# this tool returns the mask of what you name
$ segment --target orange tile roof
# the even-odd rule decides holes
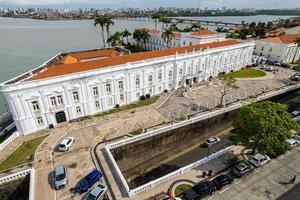
[[[154,29],[143,29],[150,34],[157,34],[161,33],[161,31]]]
[[[197,36],[211,35],[216,34],[215,32],[207,29],[202,29],[204,30],[200,30],[196,32],[191,33],[190,35]]]
[[[285,35],[277,37],[273,37],[265,38],[258,41],[260,41],[274,43],[283,43],[287,44],[294,43],[295,39],[300,37],[300,34],[288,34],[290,35]]]
[[[84,52],[72,53],[71,56],[79,60],[94,58],[101,57],[113,57],[117,55],[118,53],[119,52],[113,49],[105,49],[103,50],[97,50],[88,52]]]
[[[228,40],[224,41],[216,42],[204,44],[200,44],[189,46],[174,48],[167,49],[158,51],[151,51],[120,56],[119,56],[98,60],[83,62],[68,64],[58,64],[51,66],[47,69],[32,77],[31,80],[37,80],[52,77],[75,73],[89,70],[93,70],[117,65],[126,64],[126,63],[139,61],[156,58],[178,54],[182,54],[186,52],[191,52],[195,50],[220,47],[233,45],[240,44],[240,41],[236,40]]]

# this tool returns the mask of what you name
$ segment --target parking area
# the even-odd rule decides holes
[[[226,199],[235,200],[261,200],[280,199],[289,200],[288,197],[292,197],[287,193],[292,192],[298,194],[297,196],[293,196],[291,199],[296,200],[300,195],[300,191],[295,191],[294,187],[298,187],[297,184],[299,185],[300,181],[299,177],[300,175],[300,158],[299,154],[300,150],[300,145],[285,154],[280,156],[276,159],[272,159],[269,163],[259,168],[255,168],[252,173],[243,177],[239,179],[235,179],[233,183],[225,187],[221,190],[215,193],[215,195],[204,198],[207,200],[211,199],[216,200],[222,200]],[[296,180],[294,184],[285,184],[295,175],[297,176]],[[282,198],[284,194],[287,198]]]
[[[57,149],[57,145],[55,146],[53,154],[54,167],[59,166],[57,165],[62,165],[66,166],[68,175],[68,183],[65,188],[56,191],[56,199],[81,199],[83,195],[81,194],[72,194],[69,190],[75,186],[78,181],[94,169],[96,168],[90,157],[90,152],[91,144],[93,144],[93,140],[99,135],[99,131],[95,130],[91,127],[80,130],[64,135],[63,139],[69,136],[75,137],[75,141],[68,151],[64,152],[59,152]],[[49,177],[52,188],[54,189],[53,185],[53,181]],[[48,174],[51,177],[53,177],[52,171]]]

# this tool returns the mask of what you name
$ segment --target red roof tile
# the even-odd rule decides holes
[[[93,70],[117,65],[126,64],[126,63],[139,61],[156,58],[178,54],[182,54],[186,52],[191,52],[195,50],[220,47],[234,45],[241,43],[237,40],[228,40],[224,41],[216,42],[204,44],[200,44],[189,46],[174,48],[167,49],[158,51],[151,51],[114,57],[91,61],[74,63],[68,64],[58,64],[51,66],[47,69],[33,76],[31,80],[37,80],[41,79],[69,74],[76,73],[89,70]]]
[[[300,37],[300,34],[292,34],[288,35],[285,35],[277,37],[273,37],[265,38],[258,41],[260,41],[274,43],[283,43],[287,44],[294,43],[295,39]]]

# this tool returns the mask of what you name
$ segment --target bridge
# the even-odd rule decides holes
[[[217,26],[230,27],[235,27],[244,26],[240,23],[229,22],[215,21],[211,20],[193,19],[177,17],[169,17],[172,21],[173,22],[180,19],[184,20],[183,24],[191,24],[195,22],[198,22],[203,25]],[[155,22],[155,20],[149,17],[132,16],[128,17],[123,17],[119,16],[121,17],[113,17],[116,19],[130,20],[137,21],[154,22]]]
[[[217,26],[227,26],[225,27],[229,26],[233,27],[244,26],[240,23],[229,22],[215,21],[210,20],[194,19],[180,18],[174,17],[170,17],[170,19],[175,20],[173,21],[181,19],[185,21],[185,23],[189,23],[200,22],[198,23],[202,24]]]

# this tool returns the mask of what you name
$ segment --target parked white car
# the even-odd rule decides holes
[[[206,147],[210,147],[215,144],[219,142],[221,139],[215,136],[208,138],[205,143],[204,143]]]
[[[99,184],[99,185],[93,188],[87,195],[85,199],[86,200],[102,200],[107,190],[107,186],[103,184]]]
[[[300,144],[300,141],[292,138],[291,139],[287,139],[286,141],[288,144],[290,148],[292,148]]]
[[[73,144],[75,140],[76,139],[72,137],[68,137],[64,139],[63,139],[59,145],[58,148],[59,151],[68,151],[72,144]]]
[[[269,162],[270,160],[270,159],[267,155],[257,154],[253,156],[249,161],[253,166],[258,167],[262,166]]]

